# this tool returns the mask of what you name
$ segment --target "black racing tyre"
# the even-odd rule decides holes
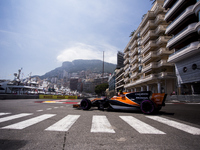
[[[87,99],[83,99],[80,104],[81,108],[84,110],[89,110],[90,109],[92,104],[91,105],[91,101]]]
[[[146,114],[150,114],[154,112],[155,108],[154,103],[151,101],[149,100],[145,100],[141,102],[143,103],[140,104],[140,108],[142,112]]]

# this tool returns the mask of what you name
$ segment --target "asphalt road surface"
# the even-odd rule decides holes
[[[81,100],[54,101],[50,100],[46,103],[42,103],[40,99],[31,100],[25,100],[0,100],[0,150],[83,150],[132,150],[195,150],[200,149],[200,104],[196,103],[168,103],[157,115],[145,115],[138,111],[101,111],[96,108],[86,111],[74,108],[72,108],[72,104]]]

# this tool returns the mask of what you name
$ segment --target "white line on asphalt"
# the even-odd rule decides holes
[[[30,115],[32,115],[32,113],[22,113],[20,114],[14,115],[2,118],[0,118],[0,122],[3,122],[15,119],[23,117]]]
[[[131,116],[119,116],[120,118],[126,122],[132,127],[140,133],[143,134],[165,134],[165,133],[145,123]]]
[[[59,107],[54,107],[54,109],[57,109]]]
[[[102,132],[111,133],[115,133],[115,132],[111,125],[106,117],[107,116],[98,116],[94,115],[92,121],[91,133],[92,132]]]
[[[12,113],[0,113],[0,116],[10,114]]]
[[[51,110],[53,108],[48,108],[45,110]]]
[[[70,128],[76,121],[80,116],[81,115],[69,115],[65,117],[56,123],[44,130],[53,131],[68,131]]]
[[[37,112],[40,112],[44,110],[42,110],[37,110]]]
[[[29,119],[24,121],[20,122],[7,126],[6,126],[1,129],[23,129],[30,126],[40,122],[44,120],[52,117],[56,115],[54,114],[43,114],[45,115],[40,115],[40,116]]]
[[[200,129],[195,127],[194,127],[181,123],[171,120],[157,116],[146,116],[146,117],[162,123],[175,128],[191,134],[196,135],[200,135]]]

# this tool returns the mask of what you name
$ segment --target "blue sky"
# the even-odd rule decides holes
[[[22,67],[23,69],[24,79],[31,71],[33,75],[42,75],[56,68],[61,66],[63,61],[72,61],[76,59],[98,59],[102,60],[103,50],[105,57],[105,61],[116,64],[117,60],[117,51],[123,51],[130,39],[129,34],[137,28],[141,21],[142,16],[152,7],[152,2],[148,0],[1,0],[0,3],[0,79],[14,79],[13,73]]]

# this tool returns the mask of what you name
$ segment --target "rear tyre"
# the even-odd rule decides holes
[[[154,112],[155,108],[155,107],[152,101],[148,100],[143,100],[145,101],[142,101],[140,108],[143,113],[146,114],[150,114]]]
[[[91,101],[87,99],[83,99],[80,104],[81,108],[84,110],[89,110],[90,109],[92,104],[91,105]]]

